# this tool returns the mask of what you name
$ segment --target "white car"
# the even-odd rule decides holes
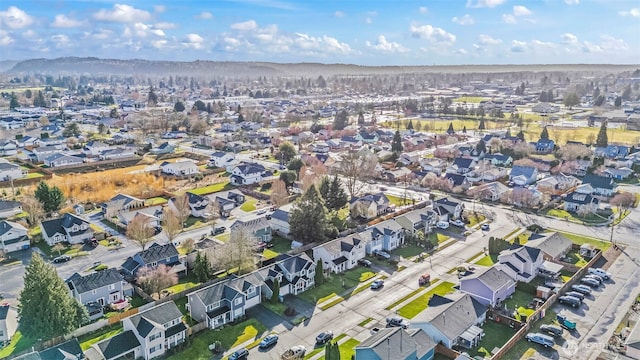
[[[456,226],[459,227],[464,227],[465,225],[465,223],[459,219],[456,220],[452,222],[451,223]]]
[[[449,223],[447,222],[441,221],[436,224],[437,227],[443,229],[447,229],[449,227]]]
[[[589,268],[588,271],[589,274],[596,275],[601,277],[606,280],[610,279],[612,276],[610,273],[600,268]]]

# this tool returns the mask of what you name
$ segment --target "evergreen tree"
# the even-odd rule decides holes
[[[211,266],[208,260],[206,253],[202,254],[198,250],[194,263],[193,268],[193,272],[199,282],[204,282],[208,280],[211,276],[213,271]]]
[[[549,135],[546,125],[543,129],[543,130],[540,135],[540,139],[543,140],[547,140],[549,139]]]
[[[88,320],[86,308],[69,295],[69,288],[58,275],[56,270],[53,266],[46,263],[38,254],[34,252],[30,263],[26,268],[24,279],[24,287],[19,296],[19,307],[20,327],[23,335],[31,339],[39,339],[46,340],[70,333]]]
[[[485,130],[486,127],[485,124],[484,118],[481,118],[480,121],[478,128],[480,130]]]
[[[510,138],[512,136],[509,127],[506,132],[504,137],[506,138]]]
[[[622,97],[619,96],[615,98],[614,105],[616,108],[620,108],[622,104]]]
[[[39,107],[46,107],[47,105],[47,103],[41,90],[39,90],[34,98],[34,103],[33,101],[34,106]]]
[[[455,134],[454,127],[453,129],[453,125],[454,124],[450,123],[448,128],[447,131],[448,134],[451,135]]]
[[[363,111],[360,111],[358,115],[358,125],[364,125],[365,121],[364,115]]]
[[[61,190],[57,186],[50,187],[44,181],[40,181],[38,185],[34,194],[36,199],[42,203],[45,212],[49,212],[58,210],[64,202],[65,200],[64,196]]]
[[[464,127],[463,125],[462,133],[465,134],[467,133],[466,124]]]
[[[329,229],[329,222],[326,208],[316,187],[312,185],[296,203],[291,212],[290,217],[290,229],[292,237],[306,244],[314,242],[323,242],[327,238],[326,234]]]
[[[407,129],[409,130],[413,130],[414,128],[413,124],[411,119],[410,119],[407,125]]]
[[[327,203],[327,207],[332,210],[337,211],[344,207],[348,201],[348,197],[343,186],[342,185],[337,175],[335,175],[332,180],[330,190],[331,195]]]
[[[317,286],[322,285],[325,281],[324,271],[322,263],[322,261],[320,260],[316,262],[315,275],[314,279],[315,281],[315,286]]]
[[[391,150],[396,153],[399,153],[403,151],[403,148],[401,136],[399,130],[396,130],[396,132],[392,141],[391,146]]]
[[[174,106],[174,112],[183,112],[185,110],[185,106],[181,101],[177,101]]]
[[[603,121],[597,136],[596,142],[596,146],[599,147],[606,147],[608,146],[608,142],[607,125],[606,121]]]
[[[336,114],[334,119],[333,126],[333,130],[343,130],[348,124],[348,115],[347,111],[343,109],[342,111]]]
[[[524,142],[525,140],[525,136],[522,130],[515,136],[517,137],[522,141]]]
[[[13,93],[12,92],[9,106],[10,110],[14,110],[19,107],[20,107],[20,105],[15,94]]]
[[[278,279],[274,279],[273,284],[272,294],[271,301],[273,302],[277,302],[279,301],[280,291],[280,283]]]
[[[481,140],[477,143],[476,148],[476,150],[478,154],[485,153],[487,152],[485,141]]]
[[[148,104],[151,106],[156,106],[158,101],[157,93],[156,95],[154,91],[153,92],[153,87],[151,87],[148,96]]]

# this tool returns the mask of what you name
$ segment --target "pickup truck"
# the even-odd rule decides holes
[[[306,348],[304,346],[300,345],[296,345],[284,352],[281,356],[281,360],[286,360],[303,359],[306,352]]]

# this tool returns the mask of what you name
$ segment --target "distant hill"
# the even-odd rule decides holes
[[[597,72],[618,72],[637,69],[637,65],[590,65],[586,64],[568,65],[470,65],[448,66],[365,66],[342,64],[299,63],[238,62],[196,61],[189,62],[169,61],[128,60],[70,57],[53,59],[32,59],[18,62],[0,61],[0,71],[12,74],[38,73],[47,74],[138,75],[161,76],[175,75],[184,76],[228,77],[233,78],[265,76],[314,76],[395,74],[406,73],[480,73],[535,72],[563,72],[574,71]]]

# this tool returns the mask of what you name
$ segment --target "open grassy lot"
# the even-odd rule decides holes
[[[232,190],[230,189],[235,188],[227,181],[228,182],[223,182],[215,184],[212,184],[207,186],[189,190],[189,192],[199,195],[204,195],[208,194],[227,190]]]
[[[190,344],[182,351],[169,356],[167,359],[177,360],[188,359],[210,359],[212,354],[208,347],[212,342],[220,341],[224,349],[229,349],[242,343],[251,340],[258,340],[267,329],[263,324],[254,319],[247,319],[247,320],[231,325],[225,327],[219,331],[213,330],[205,330],[190,338]]]
[[[612,245],[610,242],[597,239],[576,234],[558,231],[563,235],[569,239],[574,243],[579,245],[586,244],[590,244],[600,249],[604,252]]]
[[[487,321],[483,327],[485,334],[484,338],[480,342],[476,351],[478,355],[484,358],[491,357],[491,350],[496,347],[500,348],[515,334],[515,330],[506,325],[492,321]]]
[[[418,297],[402,307],[398,310],[398,314],[408,319],[411,319],[427,308],[429,299],[435,294],[443,296],[452,292],[455,284],[448,282],[443,282],[439,284],[439,285],[423,294]]]
[[[575,141],[579,141],[584,143],[588,143],[588,139],[591,133],[596,138],[600,127],[583,127],[579,128],[569,127],[552,126],[547,128],[550,134],[550,138],[555,140],[554,136],[558,137],[559,143],[564,144],[567,140]],[[621,128],[617,128],[613,129],[608,129],[607,131],[609,143],[620,143],[630,145],[637,144],[640,137],[640,132]],[[541,126],[537,124],[532,124],[527,128],[523,129],[527,141],[533,141],[538,138],[542,130]],[[527,114],[521,113],[522,116]]]
[[[311,303],[316,303],[321,302],[337,295],[341,295],[345,290],[356,286],[370,279],[376,275],[369,268],[357,267],[341,274],[334,274],[325,280],[324,284],[315,287],[302,293],[298,297]]]
[[[486,98],[482,97],[466,96],[462,96],[464,97],[461,97],[453,99],[453,102],[465,103],[479,103],[484,100],[488,100]]]

